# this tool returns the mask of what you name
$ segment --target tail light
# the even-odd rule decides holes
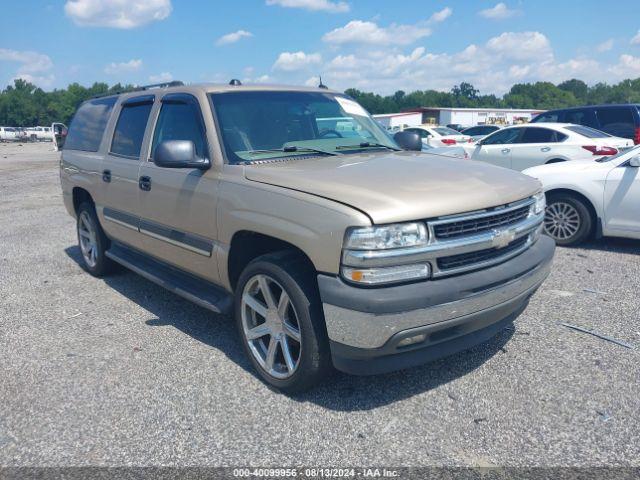
[[[588,146],[582,146],[582,148],[589,151],[594,155],[614,155],[618,153],[618,151],[616,148],[605,146],[590,145]]]
[[[640,144],[640,127],[638,127],[635,130],[634,141],[635,145]]]
[[[441,139],[442,143],[446,144],[447,145],[454,145],[456,144],[456,140],[452,139]]]

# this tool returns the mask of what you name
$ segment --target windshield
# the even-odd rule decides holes
[[[211,94],[212,102],[229,164],[303,154],[344,154],[379,148],[400,149],[397,145],[358,103],[347,97],[330,93],[283,91],[243,91]]]
[[[564,128],[573,132],[589,138],[600,138],[611,137],[611,135],[593,128],[580,125],[571,125]]]
[[[440,135],[443,136],[460,135],[460,132],[457,131],[447,127],[437,127],[432,129]]]

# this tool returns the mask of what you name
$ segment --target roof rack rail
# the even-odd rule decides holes
[[[137,89],[142,90],[147,90],[155,88],[165,88],[177,86],[182,86],[185,84],[181,81],[174,80],[174,81],[160,83],[141,86]]]
[[[141,86],[137,86],[131,90],[123,91],[108,92],[90,97],[89,99],[96,99],[111,96],[120,95],[125,93],[129,93],[139,91],[144,91],[156,88],[165,88],[177,86],[182,86],[185,84],[181,81],[173,80],[175,81],[147,85]]]

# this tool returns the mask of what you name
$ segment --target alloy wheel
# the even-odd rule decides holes
[[[299,318],[289,296],[284,288],[273,278],[264,274],[257,274],[250,278],[246,284],[242,294],[241,305],[241,320],[245,339],[253,356],[262,369],[270,375],[279,379],[284,379],[293,375],[298,367],[301,358],[302,346]]]
[[[81,252],[85,262],[90,268],[94,268],[96,266],[98,257],[98,247],[96,231],[95,227],[91,218],[87,211],[81,211],[78,221],[78,235]]]
[[[574,236],[579,230],[581,226],[581,221],[580,214],[574,206],[565,202],[555,202],[548,205],[546,209],[544,223],[546,233],[553,238],[557,240],[566,240]]]

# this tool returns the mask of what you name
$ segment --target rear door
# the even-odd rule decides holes
[[[148,128],[148,122],[154,99],[154,94],[127,98],[121,104],[105,158],[101,175],[103,186],[103,195],[104,203],[102,211],[104,228],[111,237],[115,239],[137,248],[142,248],[143,244],[139,229],[139,200],[138,196],[139,186],[139,174],[142,147]]]
[[[516,144],[512,146],[512,168],[521,171],[527,168],[543,164],[553,158],[559,158],[563,159],[567,153],[561,142],[567,138],[567,136],[550,128],[536,127],[531,126],[522,128],[522,133]]]
[[[214,245],[217,238],[217,224],[216,220],[218,175],[214,168],[204,171],[193,168],[180,169],[159,167],[152,162],[155,150],[162,141],[177,140],[188,140],[194,143],[197,156],[201,158],[210,158],[205,126],[199,100],[187,93],[170,93],[162,98],[149,148],[140,170],[140,178],[147,182],[148,187],[140,191],[140,229],[144,239],[145,251],[169,263],[215,282],[219,281]]]
[[[520,128],[507,128],[496,132],[486,137],[476,145],[470,156],[474,160],[482,161],[506,168],[512,168],[511,151],[512,147],[516,142],[522,129]]]
[[[606,181],[604,197],[605,213],[605,234],[631,236],[640,238],[640,168],[630,166],[628,161],[609,171]]]

